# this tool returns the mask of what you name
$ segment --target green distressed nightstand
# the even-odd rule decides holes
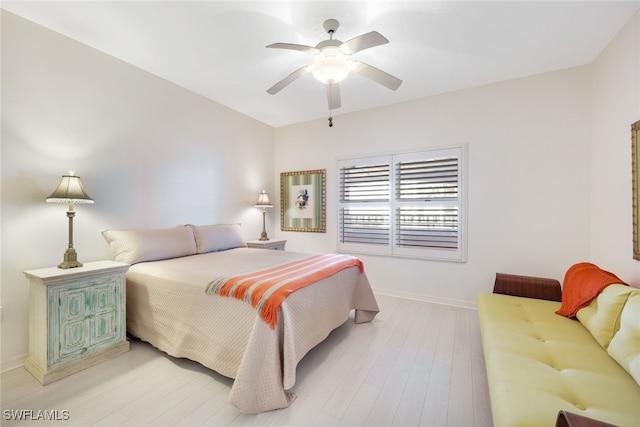
[[[87,262],[82,267],[67,269],[51,268],[23,271],[30,283],[29,322],[29,353],[25,363],[26,369],[39,381],[45,385],[103,361],[111,357],[129,350],[129,343],[126,339],[125,275],[130,265],[111,261]]]

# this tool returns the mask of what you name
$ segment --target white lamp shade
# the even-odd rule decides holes
[[[78,204],[83,203],[87,204],[94,203],[93,199],[86,193],[83,187],[79,176],[71,174],[67,175],[63,175],[60,184],[50,196],[46,200],[47,202],[58,203],[76,203]]]
[[[260,193],[257,203],[256,201],[255,207],[264,208],[269,207],[273,207],[265,190],[264,190]]]

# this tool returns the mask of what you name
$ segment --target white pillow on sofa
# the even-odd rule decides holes
[[[200,226],[192,225],[193,231],[195,238],[198,254],[203,253],[226,250],[241,247],[246,247],[246,243],[241,233],[241,229],[240,224],[215,224],[213,225],[206,225]]]
[[[577,312],[576,317],[580,322],[592,335],[604,349],[607,349],[612,339],[620,327],[620,319],[623,308],[634,288],[626,285],[618,284],[611,284],[604,289],[591,303]]]
[[[633,287],[634,291],[629,297],[622,311],[620,324],[620,328],[613,338],[607,350],[610,356],[615,360],[633,377],[640,387],[640,290]]]
[[[192,228],[188,226],[180,226],[166,229],[115,230],[103,230],[102,235],[109,244],[116,261],[131,264],[147,261],[152,261],[194,255],[196,251],[196,244]]]

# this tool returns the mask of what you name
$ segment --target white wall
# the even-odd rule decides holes
[[[66,205],[46,204],[45,199],[57,186],[63,173],[72,168],[80,175],[87,192],[96,202],[92,205],[76,205],[74,245],[82,262],[113,258],[99,231],[108,228],[167,227],[185,223],[242,222],[246,238],[258,238],[262,227],[260,210],[253,207],[262,188],[274,193],[277,187],[273,179],[273,132],[272,128],[111,57],[2,10],[2,241],[1,304],[4,311],[2,325],[2,370],[21,362],[27,351],[28,323],[28,282],[22,274],[23,270],[57,265],[61,261],[67,242]]]
[[[99,231],[111,227],[159,227],[179,224],[242,221],[248,238],[258,237],[261,226],[260,211],[252,207],[259,191],[266,188],[277,203],[279,172],[327,168],[327,234],[279,232],[277,207],[267,212],[269,236],[288,239],[287,249],[305,251],[334,251],[336,247],[336,158],[466,142],[469,150],[468,262],[463,264],[363,256],[373,287],[398,294],[458,304],[473,304],[478,291],[490,290],[496,271],[561,278],[570,264],[589,259],[634,284],[640,283],[640,263],[632,259],[630,143],[630,124],[640,118],[640,14],[636,15],[592,65],[440,95],[389,107],[335,117],[333,129],[321,120],[273,129],[122,62],[2,11],[2,262],[0,304],[4,306],[1,343],[2,369],[21,361],[27,349],[27,283],[22,270],[58,264],[66,245],[65,206],[43,203],[66,170],[74,168],[97,203],[77,207],[75,244],[82,262],[111,257]]]
[[[337,242],[337,180],[336,158],[467,142],[468,146],[469,201],[468,206],[468,263],[439,262],[370,256],[363,256],[372,287],[398,294],[451,303],[474,304],[477,292],[491,290],[496,272],[537,275],[561,279],[569,265],[589,258],[589,183],[590,89],[590,68],[587,66],[484,86],[363,112],[334,117],[334,126],[329,128],[325,119],[276,129],[275,172],[327,168],[327,234],[279,232],[277,237],[288,238],[287,249],[305,251],[335,251]]]
[[[631,144],[631,124],[640,119],[640,11],[634,16],[600,55],[593,65],[592,105],[593,111],[591,150],[591,210],[592,216],[590,234],[591,238],[590,243],[593,261],[604,268],[610,269],[622,278],[635,286],[640,286],[640,263],[632,258],[633,252]]]

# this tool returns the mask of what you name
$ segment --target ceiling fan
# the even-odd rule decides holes
[[[311,72],[316,79],[326,84],[328,105],[330,110],[339,108],[341,104],[339,83],[351,73],[357,74],[370,79],[392,90],[396,90],[403,83],[400,79],[368,64],[350,59],[351,55],[362,50],[389,43],[387,39],[379,33],[374,31],[355,37],[345,42],[332,38],[339,26],[339,22],[335,19],[329,19],[324,22],[323,26],[329,35],[329,39],[320,42],[315,47],[304,45],[288,43],[274,43],[265,47],[300,51],[315,57],[314,63],[300,68],[290,74],[267,90],[268,94],[275,94],[300,77]]]

